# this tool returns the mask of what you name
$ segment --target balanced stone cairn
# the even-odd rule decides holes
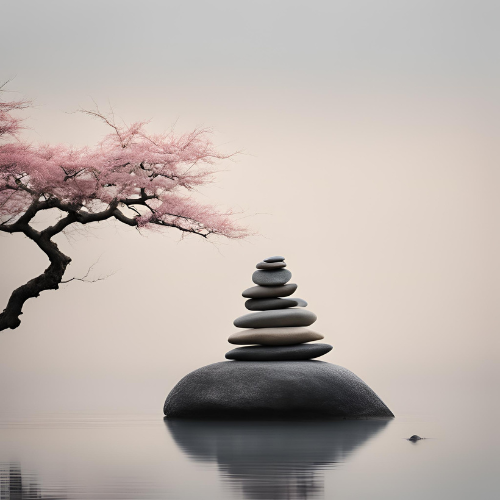
[[[252,312],[236,319],[233,325],[244,330],[229,335],[230,344],[243,345],[226,353],[227,360],[207,365],[190,372],[175,385],[166,398],[163,409],[166,418],[205,419],[226,419],[364,418],[393,418],[393,413],[366,383],[346,368],[323,361],[314,359],[331,351],[331,345],[314,342],[323,339],[323,335],[307,328],[317,320],[315,314],[305,309],[307,301],[292,297],[298,285],[289,283],[292,275],[286,268],[284,256],[269,257],[259,264],[251,279],[257,285],[244,291],[242,296],[247,298],[245,307]]]
[[[257,269],[252,276],[252,280],[257,286],[246,289],[242,294],[247,300],[244,304],[249,311],[257,311],[237,318],[234,322],[234,326],[246,329],[232,334],[227,341],[232,344],[248,346],[234,349],[225,354],[226,359],[241,361],[289,361],[308,360],[322,356],[332,350],[332,346],[328,344],[310,342],[323,339],[323,335],[307,328],[317,320],[316,314],[304,309],[308,304],[304,299],[289,297],[297,290],[297,285],[288,283],[293,275],[286,268],[285,257],[275,256],[266,259],[256,265]]]

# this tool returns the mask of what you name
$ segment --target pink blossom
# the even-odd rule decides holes
[[[179,137],[172,133],[160,135],[147,134],[145,122],[138,122],[128,126],[119,126],[98,112],[85,112],[102,120],[110,127],[111,133],[94,147],[74,148],[62,145],[32,145],[21,138],[21,120],[13,114],[29,105],[26,101],[0,102],[0,231],[10,233],[22,233],[36,243],[49,259],[50,265],[42,274],[14,290],[5,309],[0,315],[0,330],[19,327],[23,304],[30,298],[36,297],[44,290],[57,289],[71,260],[61,252],[52,238],[73,224],[87,224],[113,218],[127,225],[145,230],[174,228],[186,234],[196,234],[205,237],[218,235],[234,239],[243,238],[249,234],[247,229],[234,222],[233,212],[196,201],[194,190],[213,181],[216,161],[230,157],[217,151],[210,139],[210,130],[196,129]],[[30,223],[38,212],[57,208],[63,216],[53,225],[36,231]]]
[[[63,145],[30,145],[20,138],[21,122],[11,112],[26,106],[25,102],[0,102],[0,139],[13,138],[10,142],[0,143],[0,222],[11,221],[25,213],[32,204],[44,200],[56,200],[76,213],[83,212],[94,213],[113,203],[121,213],[135,225],[144,228],[155,226],[171,227],[205,236],[212,234],[233,238],[244,238],[248,231],[234,222],[231,211],[218,210],[215,206],[199,204],[190,193],[196,188],[212,182],[215,174],[215,162],[229,157],[216,150],[210,138],[210,129],[197,129],[179,136],[172,134],[147,134],[145,121],[120,127],[98,112],[87,112],[106,122],[113,131],[94,147],[74,148]]]

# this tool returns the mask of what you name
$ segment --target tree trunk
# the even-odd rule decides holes
[[[24,303],[31,298],[38,297],[40,293],[45,290],[57,290],[67,267],[72,260],[60,251],[55,243],[45,236],[41,236],[37,238],[31,237],[37,244],[47,255],[50,261],[50,265],[42,274],[16,289],[11,295],[6,308],[0,315],[0,331],[4,330],[8,328],[14,329],[18,327],[21,322],[20,317]]]

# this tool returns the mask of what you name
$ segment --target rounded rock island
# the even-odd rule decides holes
[[[309,361],[225,361],[203,367],[192,372],[179,381],[167,397],[164,406],[164,414],[170,418],[239,418],[243,419],[268,418],[361,418],[394,417],[393,413],[361,379],[345,368],[325,362],[313,360]]]

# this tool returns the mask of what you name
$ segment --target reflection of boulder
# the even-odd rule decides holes
[[[252,499],[290,499],[313,498],[323,491],[323,481],[317,472],[335,463],[345,461],[348,455],[387,425],[388,420],[303,421],[208,421],[165,419],[165,423],[176,443],[191,460],[206,462],[216,462],[222,475],[233,487],[241,489],[245,498]]]
[[[312,417],[319,418],[336,417],[340,418],[393,417],[392,413],[373,391],[357,376],[343,367],[319,361],[236,361],[215,363],[196,370],[187,375],[178,383],[167,397],[164,407],[166,417],[195,418],[275,418]]]

